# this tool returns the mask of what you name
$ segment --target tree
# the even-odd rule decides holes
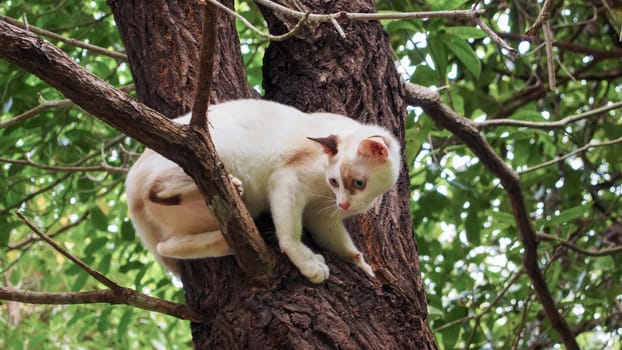
[[[486,15],[473,10],[432,15],[418,14],[425,20],[382,22],[402,69],[415,84],[444,86],[439,92],[407,83],[402,87],[379,24],[341,13],[335,23],[310,15],[288,41],[270,43],[261,66],[257,61],[258,37],[240,24],[246,67],[252,86],[263,80],[254,72],[263,65],[264,96],[308,110],[330,110],[384,123],[405,134],[412,200],[407,207],[406,177],[384,201],[400,205],[382,208],[378,222],[368,215],[350,223],[375,267],[380,267],[378,280],[370,281],[336,259],[328,258],[334,279],[319,287],[311,287],[280,256],[275,281],[267,287],[254,287],[231,259],[183,264],[188,304],[208,321],[193,324],[194,344],[316,344],[345,346],[380,344],[416,348],[434,345],[429,337],[422,281],[429,292],[430,325],[442,347],[550,347],[558,341],[573,349],[576,338],[583,347],[621,346],[614,338],[620,331],[619,210],[615,204],[619,195],[619,112],[620,50],[615,39],[619,22],[611,8],[596,2],[570,8],[545,0],[541,9],[529,3],[488,4]],[[0,221],[8,254],[3,263],[7,283],[34,290],[88,290],[102,288],[86,279],[89,275],[57,256],[53,266],[44,257],[50,249],[25,236],[29,231],[11,212],[17,208],[65,244],[72,252],[113,278],[161,297],[175,298],[173,289],[132,238],[132,229],[118,200],[123,169],[131,162],[137,143],[120,137],[97,147],[98,142],[119,135],[76,109],[48,110],[68,105],[53,88],[1,62],[6,96],[2,101],[8,116],[2,122],[3,185],[6,190]],[[109,1],[127,48],[139,100],[171,117],[189,109],[196,65],[200,7],[161,3],[149,4]],[[145,120],[158,122],[157,115],[107,88],[105,96],[69,87],[69,65],[56,70],[31,56],[16,58],[9,48],[29,40],[8,39],[7,19],[0,20],[0,55],[46,79],[90,112],[103,117],[110,108],[120,111],[112,124],[138,137],[148,145],[161,141],[162,134],[180,135],[166,125],[158,135]],[[3,7],[12,18],[28,12],[29,24],[50,28],[76,39],[89,32],[89,43],[119,50],[116,32],[101,1],[91,3],[94,9],[76,11],[77,3],[69,1],[56,8],[44,5],[26,9],[16,0]],[[105,307],[99,316],[79,308],[45,313],[48,319],[70,318],[58,323],[72,327],[82,320],[98,320],[80,328],[80,344],[145,344],[144,338],[128,335],[127,329],[142,329],[157,340],[177,345],[178,326],[164,336],[142,325],[135,309]],[[245,80],[231,22],[220,24],[221,58],[212,97],[218,101],[253,94]],[[61,45],[82,64],[118,86],[130,80],[121,54],[88,47],[104,57],[81,53],[82,42]],[[321,4],[305,1],[301,17],[289,17],[276,10],[261,8],[272,35],[293,29],[307,9],[313,14],[341,11],[373,12],[373,3]],[[446,10],[461,6],[460,1],[417,7],[406,2],[378,2],[379,9],[401,11]],[[14,337],[27,328],[22,321],[19,328],[6,327],[7,346],[33,346],[46,337]],[[410,233],[411,211],[425,278],[420,280]],[[239,2],[238,11],[257,25],[260,11]],[[60,24],[54,10],[69,14],[79,25]],[[17,115],[35,105],[37,91],[46,100],[37,110]],[[402,126],[405,103],[416,106]],[[101,337],[112,327],[117,337]],[[196,319],[197,315],[190,312],[177,317]],[[157,63],[163,56],[176,64]],[[235,323],[256,327],[223,327]],[[86,86],[77,74],[75,85]],[[488,30],[489,22],[501,37]],[[100,178],[87,175],[102,170]],[[36,278],[44,270],[48,278]]]

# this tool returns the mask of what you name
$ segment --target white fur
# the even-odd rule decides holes
[[[321,255],[315,253],[300,241],[303,224],[310,231],[315,241],[324,248],[356,264],[368,274],[373,276],[372,269],[352,242],[342,222],[344,218],[366,211],[373,205],[376,199],[396,182],[400,167],[400,150],[398,141],[386,130],[378,126],[364,125],[344,116],[327,113],[308,114],[278,103],[256,100],[239,100],[211,106],[209,112],[210,131],[214,144],[227,171],[241,181],[244,193],[243,200],[253,217],[269,210],[273,217],[281,250],[304,275],[316,284],[328,279],[329,269]],[[127,198],[131,216],[139,235],[144,243],[157,259],[173,272],[178,274],[177,265],[171,258],[186,259],[221,256],[232,254],[219,230],[218,223],[207,207],[193,181],[176,164],[148,149],[130,170],[126,182]],[[358,143],[367,138],[385,146],[388,151],[386,159],[367,161],[357,153]],[[367,182],[364,191],[348,191],[340,172],[346,168],[356,175],[365,176]],[[326,137],[330,135],[338,135],[338,153],[333,157],[325,154],[321,145],[308,139]],[[167,205],[149,199],[149,193],[155,189],[159,198],[179,197],[182,202],[178,205]],[[335,188],[327,183],[330,177],[338,178],[340,187]],[[187,115],[176,120],[181,123],[188,123],[190,117]],[[346,211],[338,207],[338,203],[347,203],[349,207]]]

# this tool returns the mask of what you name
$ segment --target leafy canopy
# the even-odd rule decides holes
[[[44,243],[31,239],[30,232],[13,213],[18,209],[71,252],[122,285],[163,298],[183,302],[182,290],[170,286],[170,279],[141,246],[128,219],[123,190],[124,173],[143,147],[77,108],[66,104],[46,108],[21,122],[0,129],[0,269],[6,286],[38,291],[91,291],[102,287]],[[414,107],[407,120],[406,141],[412,192],[412,216],[429,303],[430,321],[442,349],[469,348],[499,349],[534,346],[555,347],[558,342],[521,267],[523,250],[505,193],[499,182],[467,148]],[[585,1],[555,4],[548,22],[553,35],[552,60],[556,89],[551,90],[542,28],[531,38],[523,35],[539,14],[541,3],[523,0],[511,2],[487,1],[483,20],[522,54],[514,60],[471,21],[456,19],[383,21],[395,53],[396,63],[407,81],[440,88],[443,100],[463,117],[482,122],[499,119],[548,123],[619,102],[622,88],[622,56],[619,38],[622,19],[614,6]],[[616,108],[552,129],[536,126],[488,126],[481,133],[509,166],[520,173],[521,184],[536,230],[589,251],[617,248],[622,244],[621,208],[621,143],[594,147],[622,136],[622,117]],[[14,325],[2,306],[0,316],[0,348],[186,348],[191,337],[186,322],[128,307],[100,305],[48,306],[19,304],[20,317]],[[584,348],[621,348],[622,256],[615,253],[591,256],[545,240],[539,246],[540,264],[555,300]],[[21,0],[0,2],[0,13],[68,37],[122,53],[124,49],[105,1],[41,1],[35,4]],[[0,124],[36,107],[63,99],[62,95],[39,79],[5,61],[0,61]],[[126,62],[59,41],[49,39],[96,75],[121,88],[133,81]],[[238,28],[249,81],[256,89],[261,89],[261,61],[267,42],[238,22]],[[416,2],[397,0],[378,2],[379,11],[408,11],[469,9],[469,2],[458,0]],[[266,28],[254,3],[239,1],[237,11],[259,27]],[[544,163],[570,154],[562,161]]]

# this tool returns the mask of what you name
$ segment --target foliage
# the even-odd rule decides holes
[[[100,285],[83,271],[40,241],[25,244],[30,237],[30,232],[13,213],[19,210],[74,254],[96,269],[122,285],[174,301],[183,302],[183,291],[170,287],[170,279],[152,259],[137,240],[128,217],[123,191],[124,173],[142,147],[76,107],[48,108],[21,123],[0,129],[0,194],[0,244],[3,252],[0,256],[0,273],[5,277],[4,284],[29,290],[56,292],[102,289]],[[4,309],[0,315],[0,349],[63,348],[185,348],[191,339],[187,324],[174,318],[127,307],[100,305],[50,306],[18,304],[20,317],[13,326]],[[87,7],[81,1],[41,2],[35,6],[24,1],[11,1],[0,5],[0,13],[9,17],[25,19],[31,25],[47,29],[64,36],[116,51],[122,50],[121,41],[105,1],[89,2]],[[64,98],[57,91],[35,77],[0,59],[0,84],[2,88],[2,123],[40,104]],[[119,87],[126,85],[132,80],[127,64],[71,45],[51,40],[77,61],[98,76]],[[60,171],[52,171],[14,162],[26,160],[35,164],[59,167]],[[61,170],[65,167],[102,167],[106,169],[95,171]]]
[[[501,348],[552,347],[557,341],[525,274],[521,270],[522,247],[512,213],[499,182],[465,146],[457,143],[446,131],[438,130],[419,110],[413,110],[407,135],[409,161],[413,160],[411,174],[413,220],[428,297],[431,323],[440,344],[445,348]],[[463,116],[478,121],[503,118],[541,122],[554,121],[621,101],[622,70],[618,20],[607,10],[587,2],[568,4],[556,3],[549,23],[554,34],[554,61],[557,90],[549,90],[545,48],[540,43],[530,43],[523,34],[538,16],[539,8],[534,2],[520,1],[511,4],[493,1],[486,4],[486,22],[520,50],[521,56],[514,60],[490,40],[484,32],[469,23],[437,19],[385,23],[405,74],[412,82],[442,87],[443,100]],[[619,110],[610,110],[554,130],[537,127],[496,126],[484,129],[483,133],[496,152],[514,169],[520,173],[521,185],[537,231],[555,236],[589,250],[619,246],[622,242],[620,197],[622,193],[620,144],[590,149],[544,167],[538,165],[570,153],[586,145],[614,140],[622,136],[622,115]],[[539,245],[540,263],[553,296],[569,324],[578,330],[580,345],[586,348],[620,348],[622,285],[621,253],[592,258],[548,241]],[[398,11],[413,10],[409,5],[394,1],[380,4]],[[464,1],[448,2],[444,9],[463,8]],[[618,54],[606,58],[601,52],[614,52]],[[543,38],[542,29],[536,35]]]
[[[4,277],[3,284],[36,291],[76,291],[102,288],[82,271],[39,240],[26,244],[30,232],[13,213],[18,209],[70,251],[123,286],[182,303],[182,290],[170,287],[170,279],[138,243],[128,218],[123,192],[124,173],[142,147],[75,107],[51,107],[20,123],[0,129],[0,250],[0,271]],[[471,152],[415,108],[411,110],[406,135],[412,192],[412,216],[429,303],[430,320],[441,348],[499,348],[556,347],[558,342],[521,268],[522,244],[501,184]],[[618,38],[621,20],[614,9],[586,1],[554,4],[550,24],[556,44],[553,48],[556,90],[550,91],[542,30],[536,31],[539,42],[531,42],[523,35],[536,18],[542,4],[528,1],[502,2],[486,1],[484,20],[522,54],[514,60],[471,21],[451,18],[383,22],[393,44],[398,66],[406,79],[419,84],[440,87],[444,101],[461,115],[480,122],[495,119],[550,122],[620,101],[622,64]],[[619,199],[622,194],[621,144],[590,148],[547,166],[538,165],[568,154],[589,143],[607,142],[622,136],[621,111],[613,109],[559,128],[488,126],[481,132],[512,169],[519,171],[523,192],[537,230],[591,251],[621,246],[622,240]],[[185,348],[191,336],[186,322],[128,307],[101,305],[50,306],[19,304],[20,319],[11,325],[5,305],[0,308],[0,348]],[[548,241],[539,244],[540,263],[555,301],[570,325],[580,333],[578,339],[583,348],[621,348],[622,254],[589,256]],[[0,3],[0,13],[71,38],[116,51],[124,50],[105,1],[40,1],[35,5],[19,0]],[[55,89],[5,61],[0,61],[1,124],[43,103],[64,98]],[[49,39],[90,71],[119,87],[133,80],[125,62],[69,44]],[[238,23],[249,82],[259,90],[261,85],[261,62],[266,41]],[[463,0],[417,2],[379,0],[379,11],[463,10],[471,5]],[[264,27],[255,4],[238,1],[239,12],[260,27]],[[102,167],[101,171],[66,167]],[[50,171],[35,164],[58,167]]]

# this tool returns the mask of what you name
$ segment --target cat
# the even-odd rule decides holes
[[[345,116],[329,113],[304,113],[294,108],[279,103],[259,100],[237,100],[210,106],[208,117],[211,136],[221,160],[240,191],[244,202],[253,218],[267,211],[271,212],[280,248],[305,277],[314,283],[321,283],[329,277],[329,269],[323,256],[315,253],[301,241],[302,227],[307,228],[315,242],[321,247],[355,264],[370,276],[374,276],[373,270],[353,243],[343,223],[343,219],[366,211],[375,205],[380,196],[396,183],[400,170],[400,143],[389,131],[379,126],[362,124]],[[208,208],[192,179],[177,165],[148,148],[130,169],[126,181],[126,193],[130,216],[143,243],[164,266],[174,274],[180,274],[175,259],[189,259],[224,256],[232,253],[219,230],[218,223]],[[186,115],[174,120],[179,123],[189,123],[190,116]]]

